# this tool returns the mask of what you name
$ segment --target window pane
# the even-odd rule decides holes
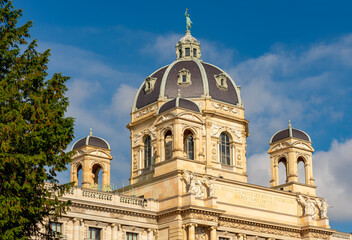
[[[151,165],[151,140],[150,136],[147,136],[144,141],[144,167],[147,167]]]
[[[220,141],[221,139],[220,146],[220,161],[223,165],[224,164],[230,165],[231,163],[230,147],[229,138],[227,134],[223,133],[220,136]]]
[[[185,54],[186,56],[190,56],[190,48],[185,48]]]
[[[193,57],[197,57],[197,49],[193,49]]]

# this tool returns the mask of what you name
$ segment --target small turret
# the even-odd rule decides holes
[[[314,150],[311,145],[311,140],[308,134],[300,130],[292,128],[291,121],[289,121],[288,128],[275,133],[271,139],[270,144],[270,148],[268,151],[269,155],[270,153],[272,178],[270,183],[272,188],[295,192],[308,193],[312,196],[316,195],[312,166],[312,154]],[[283,165],[285,169],[286,177],[285,183],[279,182],[279,165]],[[304,173],[305,175],[304,182],[299,182],[298,173],[298,165],[303,163],[304,167]]]

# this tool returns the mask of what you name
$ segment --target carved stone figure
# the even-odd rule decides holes
[[[195,172],[191,173],[186,170],[183,170],[184,174],[186,175],[185,178],[188,190],[187,193],[195,194],[196,197],[200,198],[204,197],[203,186],[203,182],[197,179],[196,178]]]
[[[327,208],[331,205],[328,205],[325,199],[322,199],[322,201],[318,199],[315,199],[315,200],[320,211],[321,217],[322,218],[327,218]]]
[[[191,29],[192,23],[192,22],[189,16],[191,15],[188,14],[188,10],[187,8],[185,13],[186,21],[186,27],[187,31]]]
[[[314,203],[313,200],[312,201],[307,193],[307,200],[304,199],[302,195],[298,195],[299,200],[298,200],[304,207],[304,215],[308,215],[312,216],[313,219],[316,219],[316,208]]]
[[[219,178],[214,178],[212,179],[204,176],[203,178],[207,185],[208,185],[209,191],[209,197],[214,196],[215,194],[215,184],[214,186],[215,181]]]

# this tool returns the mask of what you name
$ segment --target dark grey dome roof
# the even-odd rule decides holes
[[[177,97],[178,98],[176,98],[165,103],[160,107],[158,112],[159,114],[166,111],[171,109],[175,107],[179,107],[190,110],[198,112],[200,112],[200,110],[198,106],[193,102],[189,100]]]
[[[92,146],[108,149],[110,150],[110,146],[108,142],[105,140],[99,137],[93,136],[91,132],[90,135],[75,142],[72,147],[72,150],[74,150],[87,145]]]
[[[311,140],[308,134],[303,131],[297,129],[293,129],[290,122],[289,123],[289,127],[286,129],[279,131],[273,135],[270,141],[270,143],[278,142],[279,141],[287,138],[292,137],[303,140],[311,142]]]
[[[206,96],[210,96],[214,99],[235,105],[241,103],[241,101],[237,87],[229,75],[221,69],[213,65],[201,61],[195,58],[190,60],[178,60],[169,65],[161,68],[149,76],[156,79],[154,89],[149,92],[145,91],[146,83],[144,82],[140,88],[135,100],[134,107],[133,109],[139,109],[152,103],[157,101],[158,97],[165,97],[168,99],[174,99],[177,95],[179,89],[183,98],[203,98]],[[191,75],[191,84],[186,86],[182,85],[178,85],[178,74],[183,68],[189,71]],[[217,86],[215,76],[221,74],[226,75],[227,89],[222,89]]]

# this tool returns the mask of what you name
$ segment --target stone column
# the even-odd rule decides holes
[[[111,240],[117,240],[118,238],[118,228],[116,224],[111,224]]]
[[[123,230],[120,224],[119,226],[118,224],[117,231],[118,229],[117,234],[117,239],[119,240],[123,240]]]
[[[80,240],[80,219],[74,218],[73,221],[73,240]]]
[[[237,240],[246,240],[247,239],[245,234],[238,234],[237,236]]]
[[[217,238],[217,232],[216,227],[213,226],[209,228],[210,232],[210,240],[216,240]]]
[[[147,229],[147,240],[153,240],[153,230],[151,229]]]
[[[156,228],[153,232],[154,234],[154,238],[155,240],[159,240],[159,233],[157,229]]]
[[[183,146],[182,129],[178,119],[175,122],[173,136],[173,143],[172,141],[173,146],[172,147],[173,157],[183,157]]]
[[[200,149],[199,151],[200,147],[200,143],[199,139],[195,134],[194,136],[194,160],[195,160],[199,161]]]
[[[165,135],[161,136],[161,138],[159,142],[160,144],[160,149],[159,147],[160,154],[159,161],[161,162],[165,160],[165,154],[166,156],[165,149],[165,136],[163,136]],[[165,134],[164,132],[163,134]]]
[[[196,224],[191,224],[193,223],[189,224],[188,231],[188,240],[195,240],[195,230]]]
[[[294,182],[292,181],[298,182],[298,177],[297,162],[295,153],[292,150],[288,152],[287,165],[287,182]]]
[[[92,184],[94,184],[92,176],[92,172],[90,168],[89,167],[90,163],[88,159],[84,159],[83,161],[82,170],[82,188],[90,188]]]
[[[187,240],[187,225],[182,225],[183,236],[183,240]]]
[[[211,134],[211,126],[212,126],[211,122],[209,122],[207,121],[205,125],[206,129],[206,145],[205,149],[206,151],[205,156],[206,154],[205,158],[207,161],[206,165],[210,167],[212,166],[212,157]],[[215,147],[218,148],[218,146]]]

